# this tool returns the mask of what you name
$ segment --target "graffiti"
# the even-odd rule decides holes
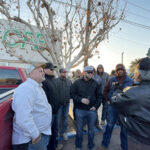
[[[24,49],[25,48],[27,44],[26,43],[27,39],[31,40],[29,41],[33,43],[33,47],[33,50],[38,50],[38,46],[36,45],[34,45],[35,44],[45,44],[45,41],[43,39],[43,35],[40,33],[35,33],[36,37],[34,38],[33,34],[31,33],[33,32],[27,31],[22,34],[26,36],[21,36],[22,32],[21,34],[20,31],[16,29],[10,29],[12,30],[8,30],[4,31],[3,35],[2,36],[2,41],[6,43],[6,47],[7,46],[11,48],[14,48],[20,46],[20,48]],[[20,39],[21,38],[23,42],[14,42],[16,41],[12,39],[15,38],[16,40],[16,38]]]

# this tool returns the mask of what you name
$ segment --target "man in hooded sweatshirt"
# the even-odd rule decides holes
[[[102,95],[104,91],[104,88],[109,80],[110,78],[108,73],[104,72],[104,68],[102,64],[99,64],[97,68],[97,76],[101,79],[101,83],[102,87],[101,86],[102,90]],[[101,125],[105,125],[105,123],[107,112],[107,103],[106,103],[104,95],[103,94],[102,102],[103,108],[102,109],[101,124]]]
[[[103,149],[106,149],[109,145],[112,133],[114,126],[117,121],[118,117],[118,114],[116,110],[112,105],[110,102],[112,96],[116,95],[116,94],[121,92],[124,88],[133,84],[133,80],[126,74],[126,72],[125,68],[123,64],[119,64],[117,65],[116,66],[116,76],[111,78],[105,87],[104,92],[105,98],[108,104],[107,121],[107,123],[105,131],[103,135],[102,146]],[[127,133],[125,128],[121,126],[120,138],[121,140],[121,146],[122,150],[128,150],[128,146]]]

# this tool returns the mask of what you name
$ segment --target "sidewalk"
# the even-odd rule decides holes
[[[114,129],[113,132],[111,140],[111,142],[108,149],[106,150],[121,150],[120,145],[120,128],[118,127]],[[68,141],[60,140],[59,144],[60,143],[62,143],[64,147],[63,148],[62,150],[75,150],[75,135],[71,137],[70,137]],[[95,134],[95,139],[94,139],[96,147],[98,147],[98,149],[96,150],[103,150],[100,148],[103,134],[104,131],[96,131]],[[86,133],[83,137],[83,149],[81,150],[88,150],[87,146],[88,138]]]

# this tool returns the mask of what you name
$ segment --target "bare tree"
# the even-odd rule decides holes
[[[40,55],[47,61],[49,61],[49,57],[47,57],[48,54],[51,58],[51,61],[60,67],[65,67],[69,70],[71,68],[75,67],[84,61],[84,65],[88,65],[88,59],[92,57],[94,52],[97,48],[100,43],[108,37],[110,31],[123,19],[124,15],[125,4],[121,5],[119,0],[83,0],[65,0],[61,1],[57,0],[26,0],[26,3],[24,3],[20,0],[0,0],[0,13],[4,15],[9,21],[13,21],[21,23],[27,26],[32,32],[34,37],[35,35],[34,27],[36,26],[43,35],[44,40],[45,44],[41,46],[38,42],[36,42]],[[28,10],[29,18],[23,17],[24,11],[24,7]],[[57,48],[57,42],[62,42],[62,46],[61,50]],[[26,44],[32,44],[32,42],[26,37]],[[8,50],[7,52],[13,54],[13,52]],[[46,50],[46,55],[42,52]],[[25,60],[22,56],[20,59]],[[20,40],[16,42],[24,42]],[[61,35],[56,33],[61,32]]]

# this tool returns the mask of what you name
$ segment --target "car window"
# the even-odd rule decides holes
[[[17,70],[7,69],[0,69],[0,85],[19,85],[22,81],[18,71]]]

